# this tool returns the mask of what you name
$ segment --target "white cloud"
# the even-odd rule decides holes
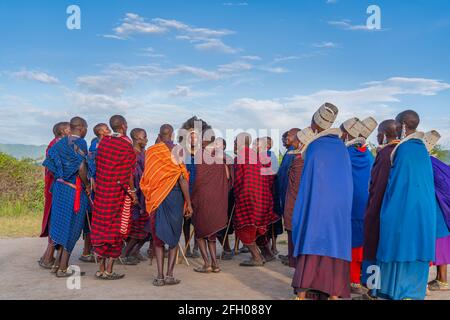
[[[431,96],[445,90],[450,90],[450,84],[438,80],[417,78],[394,77],[381,81],[367,83],[361,88],[350,90],[322,90],[306,95],[297,95],[275,99],[263,100],[248,98],[238,99],[228,107],[231,111],[239,113],[243,119],[251,119],[249,125],[252,121],[254,127],[286,129],[290,127],[304,127],[309,126],[313,113],[325,102],[330,102],[336,104],[340,110],[336,124],[355,116],[361,117],[374,116],[377,120],[382,120],[395,117],[398,112],[402,111],[390,104],[401,101],[401,96],[410,95]],[[450,135],[441,140],[446,144],[450,143]],[[447,132],[444,123],[438,128],[444,128],[443,133]]]
[[[234,31],[226,29],[215,29],[194,27],[180,21],[160,18],[153,18],[150,23],[144,18],[134,13],[127,13],[121,25],[113,29],[114,34],[110,35],[103,35],[107,38],[118,39],[124,40],[135,34],[146,34],[151,35],[168,33],[172,30],[175,34],[175,39],[182,40],[186,40],[194,44],[195,49],[203,51],[213,51],[231,54],[240,51],[235,49],[224,43],[221,38],[235,33]]]
[[[39,71],[23,70],[22,71],[14,72],[10,72],[9,75],[14,78],[18,79],[29,80],[35,81],[48,84],[57,84],[60,82],[59,81],[56,77],[52,76],[47,73]]]
[[[154,24],[145,21],[145,19],[136,14],[132,13],[127,13],[121,25],[113,29],[115,35],[105,35],[105,37],[119,39],[125,39],[134,34],[160,34],[164,33],[168,30],[161,26]]]
[[[327,49],[340,47],[339,46],[339,45],[333,42],[327,41],[329,42],[322,42],[313,44],[314,47],[319,48],[323,48]]]
[[[241,56],[241,60],[242,59],[253,61],[262,61],[262,58],[258,56],[250,55],[246,55],[248,56]]]

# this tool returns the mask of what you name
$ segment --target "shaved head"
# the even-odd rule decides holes
[[[126,131],[127,127],[127,122],[125,118],[123,116],[119,115],[115,115],[110,118],[110,126],[113,131],[117,133],[123,133],[119,131]]]
[[[55,124],[53,128],[53,132],[55,137],[58,138],[60,138],[67,134],[65,133],[68,132],[70,128],[70,123],[68,122],[60,122],[56,124]]]
[[[86,136],[88,126],[87,121],[80,117],[75,117],[70,120],[70,130],[72,134],[77,135],[78,135],[83,138]]]
[[[160,127],[159,136],[163,141],[171,141],[172,139],[173,134],[174,130],[173,126],[172,126],[169,124],[165,124]]]
[[[380,124],[378,128],[378,133],[377,138],[379,145],[385,144],[384,143],[384,141],[386,137],[386,139],[388,143],[392,141],[393,140],[397,139],[397,127],[396,122],[394,119],[390,119],[382,122]]]
[[[415,132],[418,127],[420,122],[420,118],[419,116],[415,111],[411,110],[407,110],[400,113],[396,118],[397,134],[400,139],[402,134],[403,128],[404,125],[406,129],[406,135],[408,135],[414,132]]]
[[[416,130],[418,127],[420,122],[420,118],[418,114],[414,111],[412,110],[408,110],[399,114],[395,119],[398,123],[406,125],[407,129],[412,130]]]

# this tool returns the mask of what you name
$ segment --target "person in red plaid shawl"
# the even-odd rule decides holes
[[[117,115],[110,118],[110,125],[114,133],[110,136],[104,137],[97,151],[96,166],[96,184],[91,236],[94,252],[100,259],[100,267],[96,274],[97,279],[112,280],[122,279],[125,275],[113,272],[114,261],[120,257],[124,241],[129,235],[131,224],[131,205],[137,203],[133,178],[136,162],[136,154],[131,141],[126,135],[128,127],[124,117]]]
[[[250,260],[244,261],[239,265],[246,267],[263,266],[265,262],[263,257],[257,248],[260,247],[262,251],[263,255],[270,255],[269,243],[266,235],[269,225],[279,219],[273,211],[273,196],[270,191],[269,180],[264,177],[264,171],[265,165],[263,165],[260,158],[255,151],[250,148],[252,137],[246,133],[242,133],[235,139],[235,149],[237,156],[235,159],[235,179],[234,190],[236,206],[234,224],[237,236],[240,240],[249,250],[252,256]],[[270,168],[270,161],[265,161]]]

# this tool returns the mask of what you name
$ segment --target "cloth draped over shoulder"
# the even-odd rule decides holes
[[[356,146],[350,146],[348,149],[352,166],[353,188],[352,217],[352,248],[358,248],[362,246],[364,241],[364,217],[367,205],[369,194],[369,183],[371,171],[373,165],[374,159],[370,151],[366,148],[362,149]]]
[[[176,159],[172,154],[171,149],[164,143],[159,143],[149,148],[146,152],[145,165],[145,169],[140,183],[140,187],[146,200],[146,206],[148,214],[153,214],[158,207],[162,204],[165,199],[176,185],[181,175],[189,182],[189,174],[184,164]]]
[[[79,175],[79,169],[86,157],[87,153],[87,145],[85,140],[74,136],[70,136],[62,139],[51,148],[49,149],[47,157],[43,164],[53,174],[55,181],[52,186],[52,200],[50,237],[55,244],[63,247],[69,252],[71,252],[80,236],[84,224],[88,206],[88,201],[87,196],[83,190]]]
[[[96,187],[93,216],[92,221],[92,232],[91,237],[93,246],[100,246],[104,245],[119,246],[128,235],[131,217],[125,207],[129,205],[129,198],[124,190],[129,189],[131,179],[135,169],[136,161],[136,154],[134,150],[130,139],[125,136],[108,136],[103,138],[97,149],[96,166]]]
[[[396,145],[394,143],[386,146],[378,152],[371,173],[371,178],[369,190],[369,197],[364,220],[364,251],[363,249],[364,260],[372,261],[376,260],[376,255],[378,246],[380,225],[380,214],[382,203],[387,185],[391,166],[390,158],[392,152]]]
[[[450,167],[435,157],[431,157],[432,167],[433,165],[434,179],[436,196],[438,200],[441,209],[446,223],[448,228],[450,228]]]
[[[262,174],[270,170],[270,160],[264,166],[255,151],[247,147],[240,150],[235,160],[235,171],[234,192],[236,205],[235,210],[234,225],[237,230],[247,226],[266,227],[270,224],[276,222],[280,218],[274,213],[273,196],[272,188],[273,186],[273,179],[269,179]]]
[[[49,224],[52,199],[51,189],[54,179],[53,174],[45,167],[44,188],[44,194],[45,198],[44,203],[44,211],[41,232],[40,237],[47,237],[49,233]],[[48,152],[60,139],[54,138],[49,144],[46,150],[46,157],[48,156]]]
[[[227,165],[224,159],[215,159],[214,163],[209,163],[203,159],[208,155],[207,151],[203,151],[201,155],[205,155],[200,163],[196,165],[196,178],[191,196],[193,209],[192,222],[195,229],[195,234],[197,238],[206,238],[215,234],[226,227],[228,222],[228,196],[230,189],[230,183],[227,174]]]
[[[413,262],[417,261],[428,262],[433,261],[435,257],[436,223],[436,198],[431,160],[424,144],[421,139],[410,139],[396,146],[396,152],[393,156],[393,163],[381,210],[380,223],[380,237],[377,255],[377,260],[384,263],[399,262]]]
[[[286,152],[283,158],[278,171],[276,180],[277,186],[277,195],[275,200],[277,203],[275,207],[279,206],[281,215],[284,215],[284,211],[286,195],[289,183],[289,170],[294,159],[295,158],[295,154],[289,154],[289,151],[293,151],[295,147],[289,147]]]
[[[293,230],[292,235],[295,245],[294,256],[313,255],[330,257],[347,261],[351,261],[351,220],[353,185],[352,180],[352,169],[349,154],[344,144],[337,135],[324,135],[310,143],[305,153],[304,166],[299,190],[293,213],[292,224]]]

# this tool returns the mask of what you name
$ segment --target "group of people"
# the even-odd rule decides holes
[[[83,233],[84,249],[80,261],[98,263],[99,268],[94,277],[103,280],[118,280],[125,276],[114,271],[115,262],[132,266],[146,260],[140,250],[149,241],[148,257],[156,260],[158,273],[153,282],[155,286],[175,285],[181,282],[173,275],[178,255],[203,258],[203,265],[193,270],[205,274],[222,272],[217,258],[228,260],[238,253],[250,253],[249,259],[239,263],[243,267],[260,267],[279,258],[284,265],[295,269],[292,284],[297,299],[347,299],[353,293],[365,299],[424,299],[429,290],[448,290],[447,265],[450,261],[450,173],[449,166],[429,154],[441,136],[435,131],[424,133],[417,131],[420,119],[416,112],[409,110],[379,124],[372,117],[362,120],[355,118],[347,120],[338,128],[332,128],[340,110],[335,105],[325,102],[312,117],[311,125],[304,129],[292,128],[282,136],[286,152],[279,163],[277,155],[272,151],[273,141],[270,137],[253,138],[249,133],[241,133],[234,139],[234,157],[226,153],[226,140],[215,136],[213,128],[203,120],[194,117],[185,122],[178,132],[178,141],[174,142],[175,130],[169,123],[162,125],[154,145],[148,148],[147,132],[140,128],[131,130],[129,139],[127,121],[120,115],[113,116],[108,124],[99,124],[94,127],[95,138],[88,149],[85,139],[88,129],[87,121],[79,117],[54,125],[55,138],[48,146],[45,162],[45,206],[41,237],[48,237],[48,246],[38,264],[61,278],[72,276],[68,261],[76,243]],[[285,231],[288,239],[288,255],[278,255],[277,237]],[[372,150],[366,140],[377,128],[379,148]],[[428,283],[429,271],[431,265],[437,265],[437,278]],[[229,236],[235,233],[234,251],[231,246]],[[222,248],[221,254],[217,255],[217,241]],[[185,246],[180,242],[183,232]]]

